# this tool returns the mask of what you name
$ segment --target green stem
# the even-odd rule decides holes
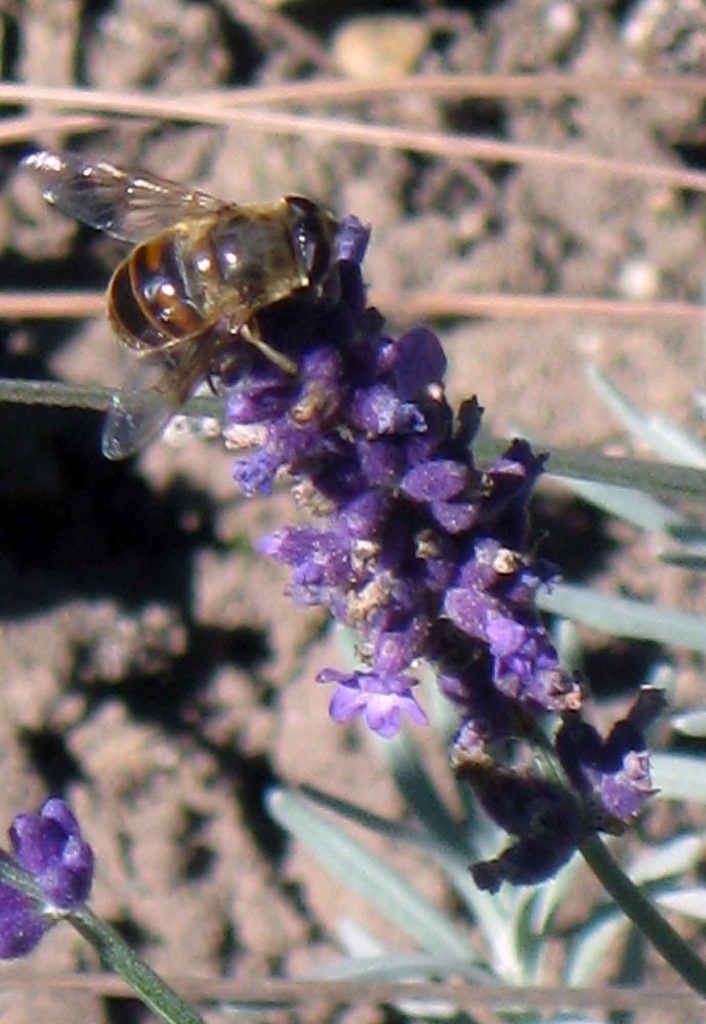
[[[552,446],[551,458],[547,467],[547,474],[607,483],[650,491],[659,494],[688,495],[700,498],[706,496],[706,472],[692,467],[601,456],[593,452],[574,450],[562,450]],[[0,403],[25,404],[106,410],[114,390],[96,385],[70,384],[63,382],[0,378]],[[201,395],[186,402],[182,411],[188,415],[199,416],[209,415],[222,419],[223,403],[218,399]],[[505,451],[509,440],[482,438],[474,440],[474,450],[479,459],[495,459]]]
[[[187,1005],[156,973],[141,960],[113,928],[92,913],[88,907],[84,906],[74,911],[52,911],[50,915],[54,920],[68,920],[97,950],[104,964],[122,977],[141,1000],[168,1024],[205,1024],[204,1019]],[[36,905],[37,913],[47,913],[46,899],[33,876],[7,856],[0,856],[0,880],[27,895]]]
[[[107,409],[115,389],[98,385],[74,384],[57,381],[30,380],[19,378],[0,378],[0,403],[27,405],[56,406],[66,408],[79,408],[103,411]],[[182,411],[188,415],[199,416],[210,415],[220,419],[223,411],[223,401],[213,396],[191,397],[184,405]]]
[[[149,966],[142,961],[112,927],[94,915],[86,906],[68,914],[66,918],[98,951],[105,966],[113,970],[123,978],[145,1004],[168,1024],[205,1024],[204,1019],[183,1001]]]
[[[581,844],[580,850],[589,866],[605,888],[643,935],[691,988],[702,996],[706,996],[706,965],[693,952],[689,945],[676,933],[639,889],[628,878],[597,836],[592,835]]]

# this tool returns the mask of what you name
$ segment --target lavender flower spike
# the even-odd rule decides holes
[[[475,465],[469,445],[480,423],[480,407],[469,401],[456,419],[444,393],[445,356],[439,340],[428,329],[414,328],[396,340],[384,335],[381,316],[367,307],[359,263],[367,242],[367,230],[354,218],[347,218],[340,226],[335,277],[327,300],[281,308],[265,325],[270,343],[297,354],[300,373],[297,379],[257,357],[229,394],[226,417],[233,431],[256,427],[259,450],[236,463],[234,477],[244,494],[269,493],[276,477],[286,475],[300,482],[298,492],[318,519],[316,525],[285,528],[259,542],[259,551],[292,567],[291,595],[301,604],[322,605],[360,635],[361,670],[348,675],[332,668],[320,674],[319,681],[337,684],[329,710],[334,721],[347,721],[360,713],[372,730],[389,737],[398,731],[404,713],[417,724],[427,720],[411,694],[416,663],[423,658],[455,677],[471,708],[475,682],[467,667],[459,678],[459,665],[475,662],[479,641],[491,657],[493,682],[498,694],[539,711],[559,712],[580,707],[581,692],[574,678],[563,671],[535,610],[535,592],[552,577],[552,569],[524,554],[527,498],[544,462],[523,442],[514,442],[500,459],[483,470]]]
[[[9,832],[13,852],[12,856],[2,851],[0,855],[4,862],[13,861],[35,884],[44,899],[36,899],[5,881],[0,882],[0,959],[16,958],[30,953],[48,929],[65,913],[82,907],[89,895],[93,876],[94,858],[92,850],[83,838],[77,821],[63,799],[48,799],[37,814],[20,814],[14,820]]]
[[[417,327],[394,339],[385,334],[383,317],[367,305],[361,267],[370,231],[352,216],[338,225],[337,259],[322,294],[310,301],[288,300],[258,316],[258,325],[271,347],[286,352],[299,369],[290,375],[256,353],[227,396],[226,436],[241,452],[246,439],[257,449],[234,464],[234,480],[245,495],[270,493],[277,478],[295,481],[298,502],[312,514],[310,524],[285,527],[259,541],[259,551],[291,569],[291,596],[300,604],[324,606],[337,621],[357,632],[360,667],[348,672],[330,666],[318,674],[318,682],[334,684],[328,714],[337,723],[359,718],[382,737],[394,737],[406,718],[418,725],[428,720],[413,695],[419,661],[433,665],[442,692],[462,717],[450,758],[457,775],[472,786],[486,809],[517,842],[496,859],[475,867],[478,884],[495,889],[505,880],[524,885],[549,876],[572,855],[587,830],[630,817],[650,794],[648,758],[638,728],[648,715],[643,704],[604,742],[581,719],[583,692],[577,676],[564,670],[535,604],[538,590],[550,586],[556,570],[533,554],[528,535],[527,503],[546,460],[517,439],[490,465],[477,466],[471,449],[483,412],[474,398],[455,412],[445,398],[446,359],[440,342],[429,329]],[[566,785],[556,785],[502,762],[510,739],[531,745],[545,731],[534,719],[552,714],[563,720],[554,757],[564,765]],[[517,818],[513,810],[518,798],[526,816]],[[569,752],[585,750],[573,764]],[[602,821],[590,812],[600,805]]]

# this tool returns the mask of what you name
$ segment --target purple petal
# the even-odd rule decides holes
[[[457,627],[471,637],[482,640],[486,640],[486,625],[489,601],[485,596],[473,590],[462,588],[452,588],[447,591],[444,602],[444,613]]]
[[[656,793],[651,783],[650,764],[648,752],[644,751],[629,751],[625,756],[620,770],[611,774],[607,774],[601,779],[599,787],[600,802],[607,814],[627,824],[638,814],[649,797]]]
[[[363,440],[357,443],[357,452],[361,468],[369,485],[374,486],[392,488],[397,484],[406,465],[405,452],[396,441],[377,439],[373,441]]]
[[[376,644],[375,655],[375,670],[385,675],[397,674],[405,670],[419,654],[422,645],[429,631],[429,623],[425,616],[416,615],[403,630],[381,633]]]
[[[47,899],[60,909],[74,909],[86,902],[92,884],[94,861],[93,853],[89,845],[83,840],[78,823],[68,807],[63,801],[55,798],[47,801],[37,815],[23,814],[16,816],[10,829],[10,837],[17,862],[34,876]]]
[[[500,658],[507,657],[521,649],[527,638],[527,626],[511,618],[498,615],[490,615],[487,620],[486,633],[487,640],[494,655]]]
[[[357,217],[353,215],[346,215],[339,221],[335,238],[336,259],[340,261],[351,261],[359,264],[363,261],[371,233],[371,227],[363,222]]]
[[[368,698],[354,686],[342,683],[337,686],[332,696],[329,707],[329,713],[332,720],[339,723],[346,723],[350,721],[365,709]]]
[[[366,704],[365,713],[366,722],[369,728],[384,738],[392,738],[399,732],[402,724],[402,716],[399,703],[384,696],[371,696]]]
[[[479,517],[478,509],[475,503],[463,502],[452,502],[434,501],[431,506],[431,510],[437,523],[451,535],[455,535],[467,532],[475,525]]]
[[[469,483],[469,471],[467,466],[457,461],[446,459],[418,464],[406,474],[401,484],[402,490],[410,497],[417,502],[434,501],[448,501],[461,493]]]
[[[37,912],[29,898],[23,893],[0,881],[0,959],[13,959],[27,955],[34,949],[50,926],[50,922]]]
[[[651,784],[649,758],[642,729],[648,726],[661,712],[665,705],[663,692],[651,687],[644,687],[625,717],[614,725],[605,742],[594,727],[583,721],[578,714],[566,714],[555,740],[556,751],[572,783],[581,791],[593,791],[605,813],[611,818],[627,824],[637,814],[654,791]]]
[[[256,387],[249,379],[246,388],[244,380],[229,390],[226,401],[225,419],[226,423],[235,423],[243,425],[268,422],[284,414],[291,406],[293,399],[293,388],[289,378],[283,381],[280,375],[273,381],[261,380]]]
[[[394,349],[395,361],[394,369],[397,391],[401,399],[405,401],[417,399],[433,383],[442,383],[447,364],[445,353],[437,337],[427,328],[413,328],[400,337]]]
[[[378,490],[367,490],[346,504],[339,514],[338,518],[341,526],[349,537],[360,540],[376,541],[385,522],[389,507],[389,502]]]
[[[427,724],[427,717],[410,692],[417,681],[403,675],[385,675],[362,672],[345,674],[331,668],[322,670],[317,677],[318,682],[336,682],[337,686],[331,700],[329,712],[333,721],[348,722],[357,715],[363,714],[369,727],[385,738],[393,736],[400,730],[403,714],[418,724]]]
[[[368,388],[360,389],[354,396],[350,406],[349,417],[352,426],[370,437],[389,434],[404,434],[424,429],[423,416],[418,408],[411,402],[402,402],[393,388],[385,384],[375,384]]]

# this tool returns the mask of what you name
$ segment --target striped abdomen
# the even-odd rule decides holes
[[[226,216],[212,217],[182,223],[137,246],[115,271],[108,293],[109,314],[116,333],[131,347],[138,349],[160,348],[167,344],[211,330],[222,317],[228,317],[229,329],[244,324],[259,310],[285,297],[307,284],[308,278],[294,249],[287,221],[270,209],[260,214],[233,212]]]
[[[108,312],[116,333],[129,346],[137,349],[158,348],[171,341],[195,334],[207,326],[204,311],[197,308],[189,291],[188,281],[178,249],[183,249],[183,243],[178,246],[173,233],[162,233],[146,243],[138,245],[116,269],[108,290]]]

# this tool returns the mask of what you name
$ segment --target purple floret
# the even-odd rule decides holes
[[[14,855],[0,851],[0,856],[5,862],[14,861],[38,887],[44,900],[39,900],[5,882],[0,882],[0,959],[16,958],[30,953],[51,926],[63,913],[77,910],[86,903],[92,885],[94,861],[93,852],[82,836],[78,822],[64,801],[53,797],[46,802],[37,814],[21,814],[15,817],[9,832]]]
[[[10,832],[14,855],[18,863],[34,877],[50,904],[62,910],[75,909],[87,901],[92,883],[94,860],[91,847],[83,840],[78,822],[64,801],[54,797],[46,801],[38,814],[21,814],[14,819]]]
[[[50,926],[51,922],[38,913],[34,904],[28,896],[4,883],[0,883],[0,959],[13,959],[25,956],[32,952]]]
[[[391,738],[399,732],[404,714],[416,724],[427,725],[428,719],[412,694],[412,687],[416,685],[416,681],[404,675],[359,672],[346,674],[333,669],[326,669],[318,674],[317,681],[324,683],[334,682],[336,686],[330,704],[330,715],[335,722],[348,722],[358,716],[363,716],[370,729],[385,738]]]
[[[649,760],[644,732],[661,713],[665,706],[663,691],[644,686],[625,718],[616,723],[605,741],[596,729],[575,714],[565,714],[555,742],[557,753],[567,774],[578,790],[592,796],[600,813],[606,816],[608,828],[611,821],[627,825],[642,808],[647,800],[654,792],[651,782]]]

